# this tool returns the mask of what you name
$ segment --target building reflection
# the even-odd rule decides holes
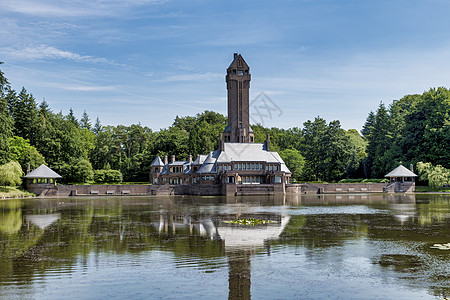
[[[251,258],[254,253],[259,250],[264,250],[270,240],[274,240],[278,238],[290,220],[290,216],[284,214],[251,212],[254,206],[244,205],[239,198],[234,197],[231,201],[235,204],[243,204],[235,206],[226,214],[222,214],[200,217],[187,213],[170,213],[165,210],[160,210],[158,218],[159,222],[154,222],[153,226],[159,233],[166,234],[174,234],[188,231],[190,235],[199,235],[204,236],[212,240],[218,240],[222,241],[222,246],[228,261],[229,276],[228,280],[229,284],[229,299],[251,299]],[[263,225],[249,226],[228,223],[226,221],[242,219],[251,219],[251,218],[269,221],[271,223]],[[262,202],[266,205],[280,205],[280,203],[285,203],[286,199],[282,197],[272,201],[264,198]]]
[[[416,195],[359,194],[349,195],[294,195],[270,197],[223,197],[219,199],[192,197],[155,198],[150,201],[136,198],[114,202],[100,199],[81,205],[76,205],[77,198],[70,203],[61,204],[57,202],[28,202],[28,208],[20,205],[1,203],[0,208],[0,227],[1,249],[5,255],[0,257],[10,260],[0,267],[0,277],[6,278],[16,272],[25,272],[30,275],[23,278],[31,281],[33,268],[28,267],[36,261],[47,266],[57,263],[69,265],[74,262],[79,254],[87,251],[123,253],[127,251],[150,251],[156,247],[162,247],[181,256],[189,255],[201,257],[210,270],[217,267],[213,265],[215,261],[225,257],[224,263],[228,264],[228,285],[229,299],[251,299],[251,259],[257,254],[268,253],[279,244],[305,247],[310,250],[343,245],[348,240],[368,237],[375,240],[397,240],[414,241],[420,239],[415,235],[421,226],[430,225],[431,221],[421,223],[422,219],[448,218],[449,199],[416,202]],[[327,215],[309,211],[302,215],[300,208],[292,215],[291,207],[306,208],[328,208],[334,206],[352,207],[369,209],[368,213],[339,213],[331,218]],[[258,226],[246,226],[226,223],[226,221],[253,218],[274,221],[269,224]],[[372,219],[370,215],[377,211],[382,215]],[[59,260],[58,252],[68,255]],[[36,270],[42,269],[36,262]],[[31,254],[39,255],[32,258]],[[42,252],[35,251],[42,248]]]

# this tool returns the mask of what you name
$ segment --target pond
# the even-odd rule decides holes
[[[212,299],[359,299],[441,299],[450,297],[450,252],[433,245],[450,243],[450,195],[434,194],[398,195],[368,194],[364,195],[305,195],[283,196],[213,197],[182,196],[178,197],[106,197],[50,199],[25,199],[0,201],[0,299]],[[256,222],[231,222],[238,220],[260,220]]]

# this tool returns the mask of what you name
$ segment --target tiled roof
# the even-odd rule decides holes
[[[203,163],[206,159],[208,156],[209,155],[205,155],[199,154],[201,155],[198,155],[194,162],[191,164],[195,165],[199,165],[203,164]]]
[[[189,161],[175,161],[168,164],[170,166],[182,166],[189,163],[187,162]]]
[[[387,177],[417,177],[417,175],[402,165],[399,165],[399,166],[386,175],[384,176]]]
[[[164,164],[160,157],[158,155],[153,161],[151,164],[151,166],[164,166]]]
[[[205,160],[201,167],[199,168],[198,173],[216,173],[216,167],[215,167],[217,160],[218,155],[219,157],[220,152],[218,151],[211,151],[208,156]]]
[[[212,151],[198,172],[201,173],[207,173],[216,172],[215,163],[253,162],[280,163],[281,167],[280,170],[287,173],[291,173],[277,152],[266,151],[265,144],[253,143],[224,143],[224,150],[220,152],[218,151]]]
[[[54,171],[50,169],[50,168],[43,164],[31,172],[24,176],[24,178],[62,178],[62,176],[61,176]]]

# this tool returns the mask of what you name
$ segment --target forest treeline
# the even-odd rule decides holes
[[[102,124],[98,117],[93,121],[85,111],[78,119],[71,108],[67,115],[53,111],[45,101],[38,103],[31,93],[24,88],[20,92],[13,89],[4,75],[0,70],[0,165],[16,160],[25,172],[27,163],[31,164],[32,169],[44,163],[62,175],[65,182],[107,181],[146,182],[149,177],[149,166],[156,155],[176,155],[177,160],[187,159],[188,155],[206,154],[218,148],[218,137],[227,125],[227,117],[209,110],[193,116],[176,117],[171,127],[155,131],[140,124],[111,126]],[[406,165],[420,161],[450,167],[450,116],[450,92],[443,87],[425,92],[421,95],[408,95],[386,107],[382,102],[375,112],[370,112],[360,135],[356,129],[344,130],[337,120],[329,122],[319,117],[305,122],[302,126],[288,129],[266,128],[258,124],[252,125],[256,143],[263,143],[269,133],[271,140],[271,150],[278,151],[297,180],[324,181],[335,181],[345,178],[381,178],[401,162]]]

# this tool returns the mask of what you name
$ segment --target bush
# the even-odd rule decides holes
[[[0,166],[0,184],[4,186],[13,186],[20,185],[22,181],[21,182],[21,178],[23,174],[22,168],[18,162],[16,161],[12,161],[10,162]]]
[[[122,173],[118,170],[103,169],[101,170],[95,170],[94,173],[94,181],[99,183],[112,182],[122,182],[123,178]]]
[[[420,180],[424,181],[428,181],[428,186],[434,188],[438,188],[443,187],[450,184],[450,169],[447,169],[440,165],[434,166],[430,163],[417,162],[417,167],[420,176]]]
[[[361,179],[343,179],[338,182],[341,183],[386,183],[390,181],[386,178],[380,179],[363,179],[359,178]]]
[[[58,173],[63,177],[63,182],[73,182],[80,183],[91,182],[94,178],[94,174],[91,163],[86,159],[81,159],[77,161],[72,159],[70,163],[64,163],[60,165],[53,166]]]

